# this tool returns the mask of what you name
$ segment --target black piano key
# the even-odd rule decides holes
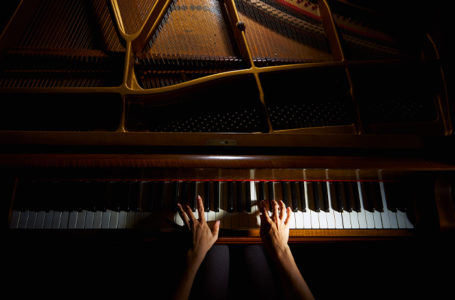
[[[193,181],[189,182],[189,205],[191,208],[193,212],[195,212],[197,208],[197,194],[198,196],[197,187],[197,183],[196,181]]]
[[[393,181],[395,182],[384,182],[384,190],[386,199],[387,207],[390,211],[396,212],[398,208],[399,204],[399,197],[400,197],[398,192],[399,188],[399,186],[398,182]]]
[[[415,188],[413,184],[405,180],[401,180],[403,181],[398,181],[395,185],[395,189],[394,191],[396,195],[397,201],[397,209],[403,212],[407,211],[409,207],[410,194],[412,194],[409,192],[414,190]]]
[[[318,189],[317,184],[316,182],[310,182],[307,182],[308,196],[309,197],[308,200],[309,208],[314,211],[319,212],[320,210],[320,202]]]
[[[114,198],[112,204],[113,202],[112,210],[118,211],[122,210],[125,206],[125,205],[129,198],[129,188],[130,186],[128,181],[116,181],[114,185],[114,191],[113,196]]]
[[[367,182],[366,184],[368,197],[370,200],[374,209],[378,211],[383,212],[382,198],[380,190],[380,187],[378,182]]]
[[[127,204],[124,208],[125,211],[138,211],[138,210],[140,206],[141,186],[141,182],[139,181],[134,181],[130,182],[128,199]]]
[[[163,195],[164,189],[164,181],[154,181],[153,184],[152,193],[153,206],[155,211],[162,211],[165,207],[164,199]]]
[[[265,188],[265,183],[263,181],[259,181],[258,184],[258,190],[257,188],[258,194],[258,201],[266,200],[265,195],[266,195]]]
[[[79,191],[80,200],[79,200],[82,204],[82,210],[92,211],[95,206],[96,201],[95,196],[93,192],[93,188],[94,186],[93,182],[89,181],[82,181],[80,185],[80,193]]]
[[[289,186],[289,182],[281,182],[282,195],[283,201],[286,207],[289,207],[290,205],[289,192],[288,190]]]
[[[339,200],[338,189],[338,183],[340,182],[328,182],[329,187],[328,190],[330,193],[331,207],[336,211],[341,212]]]
[[[251,205],[252,207],[251,198],[251,189],[250,182],[246,182],[245,185],[245,211],[247,212],[251,212]]]
[[[273,200],[275,200],[274,182],[269,182],[271,181],[267,182],[267,196],[270,210],[269,208],[270,213],[271,212],[273,211]]]
[[[358,188],[357,182],[346,182],[345,186],[346,196],[345,210],[349,211],[353,211],[360,212],[361,208],[360,202],[360,198]]]
[[[189,196],[190,192],[189,191],[190,187],[189,182],[183,181],[179,184],[181,185],[180,192],[180,198],[179,202],[183,205],[187,205],[188,204]]]
[[[108,183],[105,181],[98,181],[100,182],[96,182],[96,188],[98,196],[94,198],[94,210],[97,211],[105,211],[107,206],[107,202],[105,198],[105,197],[107,186]]]
[[[236,211],[238,212],[242,212],[243,210],[243,204],[245,201],[245,195],[244,197],[245,188],[244,186],[245,182],[237,182],[236,185],[237,194],[236,201]]]
[[[360,182],[360,189],[363,201],[363,206],[365,210],[372,212],[374,211],[373,198],[372,200],[369,196],[368,189],[368,185],[364,182]]]
[[[274,191],[274,183],[273,181],[271,182],[267,182],[267,185],[268,199],[271,206],[269,207],[272,207],[272,200],[275,200]]]
[[[290,188],[291,206],[293,212],[299,211],[298,210],[298,196],[297,191],[299,182],[290,182]]]
[[[214,199],[213,204],[214,202],[214,206],[213,210],[216,212],[219,212],[221,198],[220,187],[220,182],[216,181],[214,182],[213,183],[213,195]]]
[[[305,186],[305,182],[299,182],[299,186],[300,202],[301,207],[302,211],[302,212],[306,212],[306,199]]]
[[[66,198],[68,202],[68,210],[71,211],[80,211],[83,209],[83,205],[81,201],[81,192],[82,188],[81,185],[82,183],[78,181],[67,181],[66,183],[65,181],[66,187]],[[107,197],[106,196],[105,193],[103,198]]]
[[[235,209],[235,203],[234,205],[235,197],[235,186],[234,182],[230,181],[227,186],[227,191],[228,195],[227,200],[227,211],[229,212],[233,212]]]
[[[172,205],[173,209],[177,209],[177,205],[179,202],[180,184],[180,182],[178,181],[174,181],[171,183],[172,195],[171,197],[172,201]]]
[[[319,182],[320,184],[320,193],[322,194],[321,209],[326,212],[329,212],[329,200],[328,193],[327,182]]]
[[[141,184],[141,192],[140,197],[141,207],[142,211],[145,211],[150,212],[154,210],[153,195],[153,182],[151,181],[143,181]]]
[[[208,181],[207,180],[204,184],[204,194],[203,198],[204,202],[204,211],[207,212],[210,210],[210,204],[212,201],[212,193],[211,195],[212,189],[212,182]]]

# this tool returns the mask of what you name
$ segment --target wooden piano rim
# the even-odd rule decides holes
[[[109,167],[122,168],[140,167],[147,168],[195,168],[271,168],[335,168],[339,169],[354,168],[365,168],[399,170],[411,170],[415,171],[424,170],[428,171],[449,170],[455,170],[455,165],[450,163],[414,158],[394,157],[330,156],[315,155],[305,156],[281,155],[210,155],[188,154],[94,154],[71,154],[49,153],[45,154],[0,154],[0,167],[30,167],[97,168]]]
[[[30,239],[44,239],[54,241],[60,241],[69,240],[73,241],[82,240],[109,241],[113,240],[126,241],[137,240],[147,242],[153,242],[163,238],[167,241],[185,238],[186,233],[182,231],[176,231],[162,232],[156,231],[128,229],[67,229],[63,230],[55,229],[10,229],[8,232],[9,237],[21,241],[26,241]],[[372,241],[378,241],[395,240],[418,237],[418,235],[413,229],[290,229],[289,244],[298,243],[322,243]],[[258,244],[262,242],[258,229],[242,230],[227,230],[221,229],[216,244]]]
[[[408,229],[290,229],[289,243],[310,242],[326,242],[349,241],[374,240],[394,239],[398,238],[411,237],[415,236],[414,230]],[[217,241],[217,243],[261,243],[261,239],[259,233],[259,229],[254,229],[241,232],[237,236],[229,235],[221,235]]]

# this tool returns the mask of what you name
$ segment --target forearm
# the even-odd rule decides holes
[[[314,299],[314,298],[306,282],[300,272],[296,264],[293,256],[289,247],[287,245],[281,249],[277,250],[273,255],[274,261],[275,261],[281,275],[283,286],[287,295],[289,299]]]
[[[178,285],[175,291],[173,299],[176,300],[183,300],[189,298],[192,286],[197,272],[204,257],[196,256],[192,252],[188,252],[186,259],[186,263]]]

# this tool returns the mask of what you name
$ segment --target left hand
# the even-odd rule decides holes
[[[218,237],[220,222],[216,221],[212,230],[208,225],[206,221],[205,216],[203,202],[202,198],[199,195],[197,201],[197,206],[199,217],[199,219],[196,219],[191,209],[188,205],[182,205],[178,203],[178,207],[179,213],[186,226],[192,234],[192,246],[188,254],[191,259],[195,259],[201,262],[204,258],[206,254],[216,241]]]

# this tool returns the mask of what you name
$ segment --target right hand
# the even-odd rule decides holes
[[[287,209],[282,201],[278,202],[274,200],[272,202],[272,216],[269,216],[269,211],[270,209],[269,202],[264,200],[260,202],[261,214],[261,219],[260,234],[265,246],[268,251],[272,251],[272,254],[280,254],[288,251],[289,228],[291,209],[289,206]]]

